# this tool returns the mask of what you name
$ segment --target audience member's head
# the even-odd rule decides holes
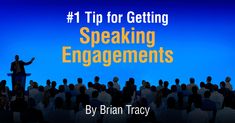
[[[88,88],[93,88],[93,83],[92,82],[88,82]]]
[[[142,80],[142,86],[145,87],[146,81],[144,80]]]
[[[49,79],[46,81],[47,86],[50,86],[51,82]]]
[[[214,84],[213,86],[213,90],[216,91],[218,91],[218,85]]]
[[[190,84],[194,84],[195,83],[195,79],[194,78],[190,78]]]
[[[37,82],[33,82],[33,85],[32,83],[33,88],[38,88],[38,83]]]
[[[212,79],[211,75],[210,77],[209,75],[206,80],[208,82],[206,83],[211,83]]]
[[[210,90],[211,92],[213,89],[213,84],[211,83],[207,83],[206,85],[206,89]]]
[[[125,86],[125,87],[129,87],[130,86],[130,82],[128,81],[126,81]]]
[[[5,92],[9,90],[6,90],[6,80],[2,80],[0,84],[0,92],[1,92]],[[0,97],[1,97],[1,93],[0,93]],[[0,100],[1,103],[1,98]],[[2,98],[3,98],[3,97],[2,96]]]
[[[169,82],[168,81],[164,81],[164,88],[168,88]]]
[[[173,92],[177,92],[177,86],[176,85],[172,85],[171,88],[172,93]]]
[[[6,80],[2,80],[1,82],[1,86],[6,86]]]
[[[177,77],[175,80],[176,85],[179,85],[180,81]]]
[[[66,85],[67,85],[67,79],[65,77],[63,80],[63,84]]]
[[[163,80],[160,79],[158,83],[160,85],[158,86],[163,86]]]
[[[201,88],[205,88],[205,83],[204,82],[200,82],[200,86]]]
[[[30,80],[29,84],[30,82],[30,86],[33,86],[33,82],[35,81],[31,80]]]
[[[100,78],[98,77],[100,76],[95,76],[94,81],[95,83],[99,83]]]
[[[108,83],[108,88],[112,88],[113,87],[113,83],[114,82],[110,81]]]
[[[52,88],[55,88],[56,86],[56,81],[52,81],[51,85],[52,83]]]
[[[231,81],[231,77],[227,76],[225,79],[225,82],[229,83]]]
[[[151,88],[150,88],[152,92],[156,92],[157,90],[156,86],[151,86]]]
[[[182,84],[181,86],[181,90],[186,90],[187,88],[186,84]]]
[[[151,83],[147,82],[146,81],[145,88],[150,88],[150,84]]]
[[[82,84],[83,80],[82,78],[77,78],[77,82],[78,84]]]
[[[39,86],[38,89],[40,92],[44,92],[44,87],[43,86]]]
[[[225,84],[226,85],[224,81],[221,81],[220,84],[220,88],[225,88]]]
[[[116,75],[113,79],[113,82],[117,83],[119,80],[119,79]]]
[[[106,91],[106,87],[103,83],[101,86],[101,91]]]
[[[131,85],[134,85],[135,83],[135,79],[133,78],[129,78],[129,81]]]
[[[69,90],[74,90],[75,87],[74,84],[69,84]]]
[[[65,90],[65,89],[63,85],[60,85],[59,88],[59,92],[63,93]]]

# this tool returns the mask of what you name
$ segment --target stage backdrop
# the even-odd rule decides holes
[[[25,67],[27,72],[33,74],[27,80],[27,87],[29,79],[35,80],[40,84],[45,85],[46,79],[55,80],[58,84],[62,84],[62,79],[67,78],[70,83],[76,83],[77,77],[82,77],[86,85],[88,81],[93,81],[94,76],[100,76],[100,82],[105,84],[115,76],[119,77],[122,88],[129,77],[134,77],[139,88],[143,79],[148,81],[152,84],[157,85],[159,79],[168,80],[172,85],[175,78],[180,78],[181,82],[188,83],[190,77],[195,77],[197,85],[201,81],[205,81],[208,75],[213,77],[213,83],[219,84],[220,81],[224,80],[226,76],[231,76],[234,87],[233,79],[235,78],[234,64],[235,54],[234,42],[235,38],[234,32],[235,26],[234,7],[235,3],[228,0],[194,0],[190,1],[176,0],[172,1],[168,0],[157,0],[154,2],[147,0],[140,0],[102,1],[92,0],[88,1],[72,0],[56,0],[48,1],[42,0],[26,1],[6,0],[0,2],[0,13],[1,17],[0,22],[0,79],[7,79],[7,85],[11,87],[11,79],[6,74],[10,72],[10,64],[14,60],[14,56],[18,54],[21,60],[28,61],[33,57],[36,58],[33,64]],[[101,31],[105,30],[109,31],[120,30],[122,26],[129,30],[133,27],[137,30],[143,30],[145,31],[152,30],[156,31],[156,36],[155,49],[157,50],[161,47],[172,50],[174,59],[172,63],[119,63],[121,64],[112,63],[109,67],[105,67],[102,63],[97,64],[91,63],[90,67],[85,67],[81,64],[77,63],[62,63],[62,46],[70,46],[74,49],[91,49],[91,45],[85,45],[80,43],[80,27],[87,27],[91,30],[96,30]],[[167,27],[160,24],[130,24],[125,21],[118,24],[111,24],[104,22],[97,26],[94,24],[89,24],[85,22],[85,14],[81,15],[79,24],[75,23],[68,24],[66,19],[69,11],[77,12],[94,11],[105,15],[109,11],[116,13],[124,14],[130,11],[137,13],[149,12],[162,13],[167,13],[169,21]],[[139,49],[150,50],[144,45],[124,45],[100,44],[95,46],[95,49],[104,50],[106,49],[111,50]]]

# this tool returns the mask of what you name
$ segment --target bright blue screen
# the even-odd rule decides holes
[[[139,88],[143,79],[148,81],[156,86],[159,79],[168,80],[172,85],[175,78],[180,78],[181,82],[188,83],[190,77],[195,77],[197,85],[200,81],[204,81],[208,75],[213,77],[213,82],[217,84],[227,76],[231,76],[233,86],[235,86],[233,79],[235,76],[234,68],[235,52],[234,46],[235,34],[234,36],[235,19],[234,15],[235,9],[234,7],[235,3],[231,1],[212,1],[208,0],[200,1],[167,1],[162,0],[154,2],[146,1],[133,2],[133,0],[116,2],[112,1],[104,1],[100,2],[92,0],[91,1],[65,0],[47,2],[43,1],[18,1],[10,0],[10,1],[0,1],[0,13],[1,17],[0,22],[0,40],[1,44],[0,53],[0,79],[6,79],[8,87],[11,87],[11,78],[6,75],[10,70],[10,63],[14,60],[14,56],[18,54],[21,60],[28,61],[33,57],[37,57],[32,65],[25,67],[27,72],[33,74],[27,80],[34,80],[40,84],[44,85],[47,79],[55,80],[58,84],[62,84],[62,79],[67,78],[70,83],[76,83],[77,77],[82,77],[85,84],[89,81],[93,81],[94,76],[100,76],[100,82],[105,84],[115,76],[119,76],[121,86],[123,87],[126,81],[130,77],[134,77]],[[170,64],[152,63],[143,64],[137,63],[130,63],[113,64],[109,67],[105,67],[101,64],[93,64],[89,67],[85,67],[78,63],[66,64],[62,64],[62,46],[68,45],[76,49],[89,49],[91,45],[82,45],[79,40],[80,36],[79,30],[83,25],[95,30],[118,30],[122,27],[129,29],[134,26],[136,30],[156,30],[156,49],[162,47],[173,50],[173,54],[174,62]],[[125,22],[118,24],[111,24],[103,23],[98,27],[93,24],[87,24],[82,20],[80,24],[67,24],[66,16],[69,11],[83,11],[92,10],[103,14],[109,11],[116,13],[125,13],[131,10],[137,13],[145,11],[151,11],[169,14],[169,23],[167,27],[157,24],[129,24]],[[135,45],[122,46],[118,45],[100,45],[95,48],[101,50],[108,49],[112,50],[121,49],[144,49],[149,50],[145,46]]]

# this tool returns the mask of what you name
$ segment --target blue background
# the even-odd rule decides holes
[[[157,85],[159,79],[168,80],[172,85],[175,78],[180,78],[182,83],[188,83],[189,77],[195,77],[197,83],[204,81],[209,74],[213,77],[213,82],[217,84],[227,76],[231,76],[233,86],[235,86],[233,80],[235,76],[234,70],[235,66],[234,62],[235,56],[234,41],[235,37],[234,33],[235,21],[235,2],[227,0],[193,0],[189,1],[177,0],[124,0],[115,1],[81,0],[55,0],[47,1],[43,0],[27,1],[6,0],[0,2],[0,47],[0,80],[7,79],[7,85],[11,88],[11,79],[6,74],[10,72],[10,63],[13,61],[16,54],[20,55],[21,60],[28,61],[35,56],[37,60],[31,65],[26,67],[26,71],[33,74],[28,78],[27,85],[30,78],[44,85],[47,79],[56,80],[58,84],[62,84],[62,78],[68,78],[69,83],[76,83],[76,77],[82,77],[85,84],[89,81],[93,81],[94,76],[99,75],[101,78],[100,82],[105,84],[115,76],[119,76],[122,88],[129,77],[135,77],[138,88],[141,84],[142,79],[147,80],[153,84]],[[84,67],[80,64],[75,63],[71,64],[62,64],[62,46],[68,45],[75,49],[90,49],[90,45],[81,45],[80,40],[79,30],[83,25],[95,30],[118,30],[122,27],[129,29],[134,26],[136,30],[155,30],[157,42],[154,49],[158,50],[161,46],[167,49],[172,49],[174,53],[174,61],[172,64],[150,63],[145,64],[135,63],[131,63],[113,64],[109,67],[105,67],[101,64],[93,64],[89,67]],[[66,16],[69,11],[78,11],[82,12],[90,10],[105,14],[108,10],[113,13],[125,13],[131,10],[137,13],[141,13],[144,11],[153,11],[156,13],[169,13],[169,25],[165,27],[159,24],[129,24],[124,21],[120,24],[111,24],[103,23],[98,27],[93,24],[88,24],[83,20],[78,24],[67,24]],[[99,45],[94,48],[99,50],[109,49],[113,50],[120,49],[144,49],[148,50],[145,45]]]

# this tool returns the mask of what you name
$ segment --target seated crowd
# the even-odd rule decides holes
[[[6,81],[2,80],[0,84],[0,123],[10,123],[14,122],[31,123],[102,123],[135,122],[137,123],[141,122],[158,123],[235,123],[235,95],[231,83],[231,77],[226,77],[225,81],[220,82],[219,86],[212,83],[212,77],[210,76],[206,77],[206,82],[200,82],[200,88],[195,83],[195,78],[189,78],[189,84],[180,83],[180,79],[175,79],[175,83],[169,88],[169,82],[167,81],[159,80],[157,86],[149,84],[150,82],[143,80],[140,89],[137,89],[134,78],[129,78],[122,90],[119,84],[119,78],[115,77],[105,85],[98,82],[100,78],[96,76],[93,82],[88,82],[87,87],[83,82],[82,78],[77,78],[77,84],[68,84],[67,79],[63,79],[63,85],[59,85],[57,89],[57,83],[54,81],[46,80],[46,86],[37,85],[39,84],[31,79],[30,84],[25,93],[12,93],[6,85]],[[140,115],[130,115],[125,112],[122,114],[117,115],[96,113],[95,116],[89,115],[85,112],[86,105],[90,105],[93,107],[98,107],[101,105],[116,107],[121,107],[125,108],[125,105],[130,105],[138,107],[150,107],[150,112],[148,116]]]

